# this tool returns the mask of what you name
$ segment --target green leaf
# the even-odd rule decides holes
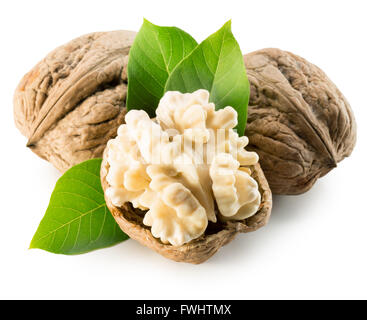
[[[163,95],[166,82],[170,74],[176,65],[197,46],[197,42],[187,33],[175,27],[161,27],[153,24],[145,19],[143,24],[134,41],[129,54],[128,73],[128,89],[126,106],[128,110],[135,109],[144,109],[151,117],[155,117],[155,111],[160,99]]]
[[[231,31],[231,21],[228,21],[220,30],[210,36],[199,45],[185,58],[179,63],[170,75],[166,84],[165,91],[181,91],[182,93],[193,92],[198,89],[207,89],[210,93],[210,101],[216,104],[216,110],[229,106],[233,107],[238,113],[238,123],[237,130],[241,136],[244,132],[245,126],[247,119],[247,108],[250,91],[242,54],[240,48]]]
[[[101,159],[94,159],[86,161],[71,168],[59,179],[52,194],[48,208],[31,242],[30,248],[39,248],[50,252],[62,254],[78,254],[113,245],[129,238],[123,233],[109,211],[106,205],[103,192],[100,181],[100,173]]]

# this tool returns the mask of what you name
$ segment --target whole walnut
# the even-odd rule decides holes
[[[251,84],[251,92],[248,113],[248,121],[245,134],[249,137],[250,143],[248,149],[259,153],[261,166],[269,183],[271,189],[274,194],[300,194],[310,189],[319,177],[323,176],[336,166],[343,159],[351,154],[356,141],[356,124],[350,105],[339,90],[319,68],[302,58],[289,52],[276,49],[262,49],[248,54],[244,56],[248,77]]]
[[[101,157],[107,141],[115,136],[117,127],[124,122],[124,116],[126,112],[125,103],[127,88],[127,57],[136,32],[126,31],[114,31],[94,33],[82,36],[56,49],[49,54],[28,73],[24,76],[16,90],[14,98],[14,116],[16,125],[23,134],[29,138],[27,146],[41,157],[49,161],[62,172],[70,167],[80,162],[97,157]]]

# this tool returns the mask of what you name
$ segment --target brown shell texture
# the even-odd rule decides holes
[[[109,199],[105,196],[107,206],[122,230],[133,239],[134,239],[165,257],[178,262],[184,262],[196,264],[204,262],[217,252],[221,247],[233,240],[237,233],[245,233],[254,231],[265,225],[268,221],[270,217],[272,205],[272,195],[268,183],[258,163],[250,169],[252,169],[252,176],[258,183],[262,199],[260,207],[257,213],[253,216],[242,221],[210,223],[204,235],[181,246],[173,246],[169,244],[164,244],[158,239],[153,237],[149,228],[143,224],[144,212],[133,208],[129,203],[122,207],[117,207],[112,204]],[[109,166],[105,155],[101,167],[101,179],[102,187],[104,191],[109,187],[106,177],[108,172]]]
[[[350,105],[335,85],[319,68],[302,58],[289,52],[276,49],[263,49],[244,56],[248,76],[251,86],[251,90],[246,131],[250,141],[249,149],[257,152],[260,157],[260,163],[271,189],[274,194],[300,194],[310,189],[319,177],[323,176],[336,166],[339,162],[352,153],[356,140],[356,124]]]
[[[126,112],[125,103],[127,88],[127,77],[126,70],[128,54],[136,32],[128,31],[114,31],[94,33],[82,36],[56,49],[49,54],[28,73],[23,77],[16,90],[14,97],[14,113],[15,123],[19,130],[29,139],[27,144],[36,154],[52,163],[61,172],[76,164],[89,159],[102,156],[107,141],[115,136],[117,127],[124,122],[124,116]]]

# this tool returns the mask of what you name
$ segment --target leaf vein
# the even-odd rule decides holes
[[[63,181],[69,180],[73,181],[77,181],[77,182],[82,184],[90,188],[95,191],[100,195],[103,195],[102,190],[99,190],[94,187],[91,185],[87,183],[82,180],[74,178],[68,177],[66,177],[61,180]]]
[[[102,203],[98,202],[95,200],[74,192],[63,191],[59,191],[55,190],[54,192],[54,196],[56,194],[68,194],[80,197],[81,198],[88,199],[86,200],[92,201],[99,205]]]
[[[54,233],[60,229],[66,226],[71,224],[75,221],[84,216],[92,212],[97,210],[102,207],[105,206],[105,202],[97,207],[90,210],[71,220],[57,228],[51,231],[47,234],[35,240],[38,241],[39,241],[47,237],[51,234]]]

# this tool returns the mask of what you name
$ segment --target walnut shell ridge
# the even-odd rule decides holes
[[[318,178],[323,176],[336,167],[338,162],[351,154],[356,142],[356,125],[354,115],[348,102],[342,94],[321,69],[302,58],[289,52],[276,49],[264,49],[244,55],[244,59],[251,88],[246,134],[249,138],[250,143],[248,149],[257,152],[260,158],[260,163],[271,189],[274,194],[299,194],[305,192],[311,188]]]
[[[27,145],[39,156],[49,161],[58,169],[63,172],[73,165],[92,158],[101,157],[107,141],[115,136],[117,127],[124,122],[124,116],[126,112],[125,103],[127,88],[127,76],[126,71],[128,53],[135,36],[135,32],[129,31],[114,31],[87,34],[57,48],[50,53],[29,72],[23,78],[16,89],[14,97],[14,116],[16,127],[29,139]]]
[[[261,203],[258,212],[253,216],[242,221],[232,221],[212,223],[210,222],[204,235],[181,246],[175,246],[168,244],[164,244],[158,239],[153,237],[150,228],[143,224],[144,212],[138,209],[135,209],[129,204],[119,207],[114,206],[105,193],[105,198],[107,206],[120,227],[128,236],[155,251],[165,257],[178,262],[184,262],[196,264],[204,262],[217,252],[221,247],[233,240],[237,233],[245,233],[254,231],[265,225],[268,221],[270,217],[272,205],[272,195],[268,184],[259,164],[251,167],[252,173],[252,177],[257,181],[261,195]],[[101,179],[102,187],[105,192],[109,185],[106,179],[109,167],[107,160],[107,149],[106,147],[101,167]]]

